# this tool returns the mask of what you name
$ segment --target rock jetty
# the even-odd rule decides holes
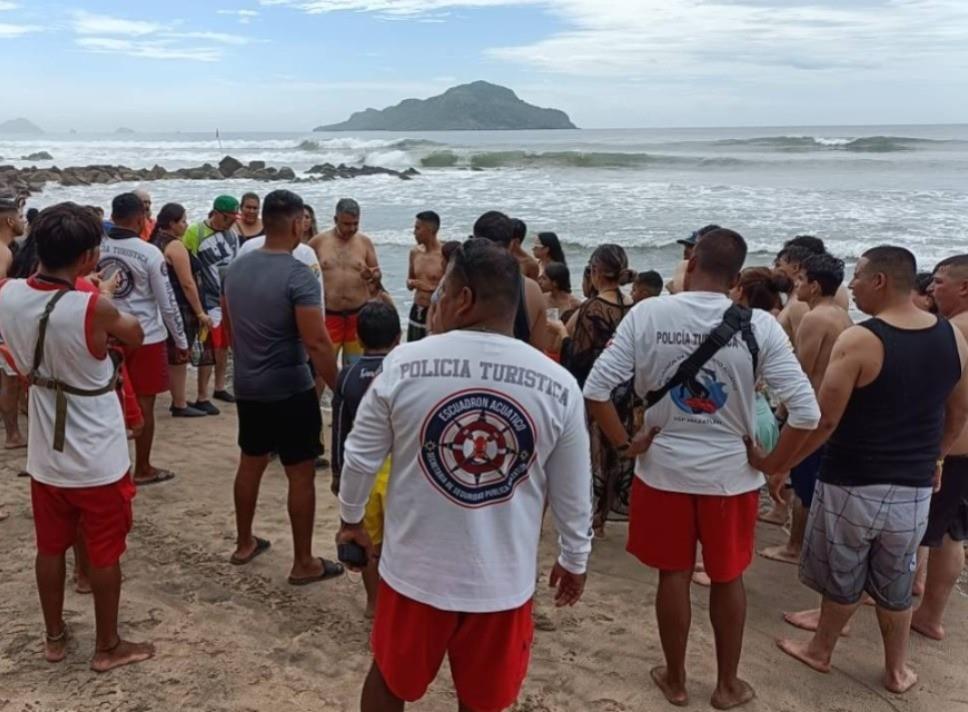
[[[42,191],[48,182],[68,187],[127,182],[145,182],[171,179],[210,180],[241,179],[300,183],[326,181],[376,175],[391,175],[406,181],[419,174],[413,167],[403,172],[376,166],[353,166],[325,164],[314,166],[308,171],[308,177],[299,177],[291,167],[268,167],[264,161],[251,161],[247,164],[227,155],[217,166],[206,163],[199,167],[168,170],[158,165],[151,168],[134,169],[118,165],[92,165],[81,167],[19,168],[9,165],[0,165],[0,194],[28,195]]]

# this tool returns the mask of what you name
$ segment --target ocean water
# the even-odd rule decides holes
[[[31,164],[62,167],[103,163],[174,168],[217,162],[225,155],[292,167],[298,173],[322,162],[418,169],[422,174],[409,182],[385,175],[295,186],[326,226],[339,197],[354,197],[363,205],[362,229],[375,240],[388,287],[402,310],[406,304],[405,276],[414,213],[432,208],[442,215],[442,239],[464,239],[478,214],[494,208],[525,220],[531,232],[554,230],[563,241],[575,280],[593,248],[608,241],[625,246],[633,269],[656,269],[668,277],[681,254],[675,240],[712,221],[744,234],[752,250],[747,264],[767,264],[785,239],[805,233],[823,237],[831,251],[851,263],[865,248],[889,242],[911,248],[926,270],[943,257],[965,250],[968,233],[968,125],[488,132],[245,134],[215,134],[49,135],[27,139],[0,136],[1,163],[25,166],[19,157],[45,149],[55,159]],[[225,181],[161,181],[148,184],[156,210],[168,200],[185,204],[192,219],[203,219],[216,194],[267,191],[282,185],[229,180]],[[139,186],[120,184],[77,188],[51,186],[28,202],[38,207],[65,200],[108,206],[113,195]]]

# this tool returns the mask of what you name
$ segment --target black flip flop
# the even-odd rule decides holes
[[[133,481],[137,487],[156,484],[169,481],[175,478],[175,474],[167,470],[161,469],[154,469],[154,475],[151,479],[143,480],[133,479]]]
[[[247,557],[241,558],[234,555],[230,558],[230,562],[232,565],[239,566],[247,564],[270,548],[271,544],[269,540],[254,537],[256,545],[252,552]]]
[[[288,577],[288,583],[293,586],[302,586],[338,577],[344,573],[344,567],[338,563],[329,561],[321,557],[317,557],[324,567],[320,574],[315,576],[298,578],[292,577]]]

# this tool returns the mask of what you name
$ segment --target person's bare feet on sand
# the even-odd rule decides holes
[[[669,684],[667,677],[667,671],[665,666],[659,666],[650,670],[650,675],[653,681],[663,694],[669,703],[675,706],[684,707],[689,704],[689,700],[688,693],[684,686],[680,687],[675,687]]]
[[[692,577],[692,582],[703,587],[710,587],[712,582],[705,570],[703,562],[697,562],[694,567],[694,571]]]
[[[911,689],[918,681],[918,676],[909,666],[905,665],[903,669],[897,673],[886,673],[884,681],[885,688],[889,691],[896,694],[903,694]]]
[[[45,657],[48,663],[57,663],[65,660],[68,640],[68,632],[66,623],[62,623],[61,633],[55,636],[45,635]]]
[[[759,551],[759,555],[769,560],[798,565],[800,561],[800,551],[791,551],[787,545],[780,545],[765,548]]]
[[[8,436],[5,441],[4,448],[6,450],[14,450],[27,447],[27,440],[23,436],[18,434],[17,436]]]
[[[915,610],[912,617],[911,624],[911,629],[917,633],[923,636],[936,641],[943,641],[946,635],[943,626],[930,623],[922,619],[919,615],[919,611]]]
[[[75,592],[79,594],[91,594],[92,590],[90,582],[88,578],[82,574],[75,574],[74,583]]]
[[[782,507],[774,506],[773,508],[765,512],[760,513],[758,516],[758,521],[765,523],[779,526],[783,526],[787,521],[789,517],[789,512],[787,507]]]
[[[830,659],[820,657],[811,651],[809,641],[797,641],[789,639],[780,639],[775,642],[779,648],[787,654],[815,670],[822,673],[829,673],[831,669]]]
[[[123,640],[119,638],[117,643],[109,649],[96,652],[89,667],[96,672],[106,672],[115,668],[148,660],[155,655],[155,646],[151,643],[135,643]]]
[[[755,692],[750,684],[737,678],[735,685],[728,688],[717,688],[712,695],[710,702],[711,706],[719,710],[730,710],[750,702],[756,697]]]
[[[784,613],[783,616],[785,622],[799,629],[811,632],[815,632],[818,628],[821,610],[819,609],[804,610],[806,611]],[[841,636],[848,636],[850,631],[850,624],[846,624],[841,632]]]

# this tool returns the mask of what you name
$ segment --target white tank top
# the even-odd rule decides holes
[[[67,396],[67,412],[64,450],[54,451],[54,428],[56,408],[56,393],[51,389],[34,386],[29,389],[29,431],[26,469],[35,480],[48,485],[67,488],[91,487],[110,484],[122,478],[131,468],[122,408],[117,393],[113,391],[97,396]],[[114,369],[110,358],[94,356],[87,341],[98,295],[70,290],[59,301],[52,313],[47,327],[43,359],[36,375],[58,380],[76,388],[91,390],[102,388],[110,382]],[[0,330],[18,372],[25,376],[31,371],[41,316],[56,289],[37,279],[0,282]]]

